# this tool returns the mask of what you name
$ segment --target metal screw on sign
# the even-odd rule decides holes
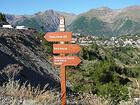
[[[65,66],[68,65],[68,66],[72,65],[76,66],[82,61],[76,56],[65,56],[65,53],[78,53],[81,49],[78,45],[74,44],[66,44],[63,42],[68,41],[72,41],[72,32],[64,32],[65,30],[65,21],[64,17],[60,17],[60,23],[59,28],[60,26],[60,32],[49,32],[43,37],[48,41],[57,41],[61,43],[59,44],[53,44],[53,53],[60,53],[60,56],[53,56],[53,64],[59,66],[60,66],[61,74],[61,95],[62,105],[66,105],[66,77]]]

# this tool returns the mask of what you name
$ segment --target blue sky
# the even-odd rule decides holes
[[[130,6],[136,5],[140,5],[140,0],[0,0],[0,12],[4,13],[21,15],[26,14],[32,14],[36,13],[40,11],[46,11],[44,10],[52,9],[58,11],[66,12],[70,13],[79,14],[87,11],[93,8],[96,8],[104,6],[111,7],[109,8],[115,9],[124,8]]]

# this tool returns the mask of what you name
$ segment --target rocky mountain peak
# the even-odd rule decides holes
[[[100,8],[96,8],[96,10],[103,11],[112,11],[112,9],[107,7],[98,7]]]
[[[43,13],[40,11],[36,13],[34,14],[36,15],[41,15]]]
[[[47,10],[43,12],[39,11],[40,12],[34,14],[37,16],[38,15],[45,15],[43,14],[48,15],[54,15],[55,13],[55,11],[51,9],[52,10]]]
[[[47,11],[43,12],[49,15],[54,15],[55,13],[55,11],[51,9],[49,10],[45,10]]]

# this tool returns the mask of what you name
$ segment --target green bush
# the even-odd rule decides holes
[[[128,89],[122,85],[118,84],[119,83],[114,83],[110,82],[110,83],[102,85],[103,86],[98,86],[99,89],[98,94],[103,96],[108,99],[108,98],[112,100],[110,101],[114,104],[113,105],[117,104],[121,101],[123,100],[127,101],[128,99]]]

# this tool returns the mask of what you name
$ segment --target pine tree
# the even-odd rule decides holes
[[[0,23],[1,21],[6,22],[6,18],[4,14],[2,13],[0,13]]]

